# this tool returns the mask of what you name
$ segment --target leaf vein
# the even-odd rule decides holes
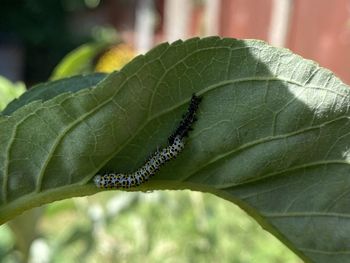
[[[318,125],[312,126],[302,129],[291,132],[290,133],[282,134],[274,136],[270,136],[256,140],[250,142],[242,145],[232,150],[226,152],[217,156],[206,162],[206,164],[193,172],[183,179],[184,180],[188,180],[196,174],[203,170],[207,167],[218,161],[238,152],[246,149],[266,142],[283,139],[297,135],[306,132],[313,130],[319,129],[334,122],[344,119],[350,119],[350,117],[346,116],[341,116],[339,117],[326,122],[324,122]],[[197,137],[199,133],[193,135],[193,137]],[[274,173],[272,173],[268,175],[272,175]]]

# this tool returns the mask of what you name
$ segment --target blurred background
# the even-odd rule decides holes
[[[161,42],[200,36],[219,35],[225,37],[262,39],[275,46],[285,47],[330,69],[346,83],[350,84],[350,0],[139,0],[1,0],[0,7],[0,110],[26,90],[38,83],[84,73],[99,72],[109,72],[119,69],[136,55],[144,53]],[[218,262],[301,262],[296,256],[270,234],[264,231],[246,214],[230,203],[211,195],[185,191],[142,193],[125,193],[116,191],[83,198],[73,198],[29,211],[0,228],[0,262],[7,262]]]

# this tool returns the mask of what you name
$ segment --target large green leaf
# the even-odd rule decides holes
[[[177,159],[168,164],[146,184],[131,190],[188,189],[210,192],[236,203],[251,215],[266,229],[275,235],[306,261],[325,262],[350,262],[350,213],[349,139],[350,134],[349,109],[349,89],[329,71],[284,49],[277,49],[260,41],[224,39],[214,37],[160,45],[146,55],[138,57],[119,72],[112,73],[95,87],[83,89],[74,93],[63,93],[46,101],[34,101],[18,109],[9,117],[0,117],[0,221],[3,222],[26,209],[59,199],[96,193],[100,191],[90,181],[98,171],[111,169],[122,172],[129,172],[137,169],[156,148],[164,145],[186,109],[192,93],[202,96],[198,117],[184,149]]]

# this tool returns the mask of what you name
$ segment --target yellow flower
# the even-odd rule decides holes
[[[95,67],[95,71],[98,72],[103,72],[108,73],[117,70],[119,70],[127,63],[134,58],[135,54],[132,48],[129,46],[125,44],[119,44],[119,45],[111,47],[110,49],[103,54],[101,56],[98,60],[98,61]]]

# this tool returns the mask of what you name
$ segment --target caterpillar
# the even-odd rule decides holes
[[[183,138],[187,136],[189,131],[192,130],[191,125],[197,120],[196,115],[199,103],[201,102],[201,98],[196,96],[193,93],[190,103],[189,107],[187,111],[183,116],[183,118],[179,125],[175,131],[168,139],[169,144],[173,143],[175,138],[178,136],[181,138]]]
[[[184,148],[184,137],[186,137],[191,129],[192,124],[196,121],[196,114],[201,98],[193,94],[187,111],[183,116],[183,118],[178,126],[168,139],[168,146],[160,150],[158,150],[146,161],[144,165],[134,172],[127,174],[111,172],[109,173],[95,175],[93,180],[96,186],[100,188],[128,188],[140,185],[145,182],[159,170],[161,166],[170,160],[175,158]]]

